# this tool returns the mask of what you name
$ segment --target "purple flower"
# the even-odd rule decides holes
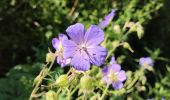
[[[62,55],[63,55],[63,42],[64,40],[68,40],[67,36],[63,34],[59,34],[59,39],[55,38],[52,39],[52,44],[53,46],[56,50],[57,54],[57,63],[61,65],[62,68],[68,64],[69,64],[71,59],[64,59]]]
[[[109,14],[105,16],[103,21],[101,22],[100,22],[99,26],[104,29],[111,21],[115,15],[115,10],[113,8],[112,10]]]
[[[90,67],[90,63],[95,64],[93,65],[99,66],[104,63],[105,58],[107,54],[107,50],[101,46],[100,47],[100,43],[104,40],[104,34],[103,30],[99,28],[99,27],[95,25],[91,25],[87,30],[86,32],[84,28],[84,27],[81,23],[77,23],[77,24],[72,25],[67,28],[66,31],[69,36],[72,39],[70,40],[65,40],[63,43],[63,49],[64,47],[63,53],[63,57],[66,59],[71,58],[71,64],[76,70],[80,70],[85,71],[89,69]]]
[[[113,85],[111,86],[115,89],[117,89],[117,90],[122,88],[123,87],[123,83],[126,79],[126,74],[124,70],[121,70],[121,66],[118,64],[114,63],[108,66],[105,66],[102,70],[103,78],[104,82],[110,85],[111,84]]]
[[[150,66],[151,68],[153,65],[153,60],[149,57],[142,57],[139,59],[139,63],[141,66],[146,68]]]

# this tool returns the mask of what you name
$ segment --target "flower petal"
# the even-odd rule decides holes
[[[53,38],[52,41],[52,45],[57,51],[59,48],[60,41],[56,38]]]
[[[88,56],[90,57],[90,62],[95,65],[98,66],[99,66],[104,63],[105,59],[107,55],[107,50],[104,48],[100,46],[92,46],[94,47],[89,47],[87,50],[89,54]]]
[[[59,38],[60,41],[67,40],[68,40],[68,37],[64,34],[59,34],[59,36],[58,34]]]
[[[102,69],[102,73],[104,76],[107,75],[109,69],[108,66],[106,66]]]
[[[146,60],[149,66],[153,66],[153,61],[150,57],[146,57]]]
[[[64,40],[63,43],[63,58],[65,59],[72,58],[76,51],[77,46],[75,42],[70,40]]]
[[[60,56],[57,56],[57,63],[61,65],[61,68],[63,68],[67,65],[70,64],[71,59],[65,59]]]
[[[113,8],[112,10],[109,14],[105,16],[104,20],[102,22],[101,21],[99,25],[101,28],[105,28],[111,21],[115,15],[115,10]]]
[[[110,62],[110,64],[112,64],[116,63],[115,57],[113,55]]]
[[[120,82],[122,82],[126,80],[126,75],[125,71],[121,70],[118,74],[117,77]]]
[[[79,23],[72,25],[67,28],[66,31],[70,38],[77,43],[79,43],[83,42],[84,33],[85,33],[84,25],[80,23]]]
[[[77,70],[85,71],[89,69],[90,68],[90,64],[89,59],[86,53],[85,52],[81,52],[80,54],[80,52],[76,52],[71,61],[71,65]]]
[[[112,71],[117,72],[119,72],[121,68],[122,67],[118,64],[112,64],[111,67]]]
[[[104,33],[102,29],[101,29],[96,25],[91,25],[88,29],[85,34],[85,38],[84,36],[85,41],[87,44],[88,45],[97,45],[101,43],[104,39]]]
[[[123,87],[123,83],[121,82],[114,82],[113,84],[112,82],[112,87],[117,90],[121,89]]]
[[[103,79],[104,82],[108,84],[111,84],[111,80],[106,76],[104,76]]]

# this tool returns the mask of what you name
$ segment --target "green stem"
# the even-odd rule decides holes
[[[128,85],[126,89],[129,89],[137,82],[141,75],[140,74],[142,73],[143,69],[141,69],[137,72],[136,73],[134,80],[131,82],[132,83]]]
[[[48,69],[48,71],[50,71],[54,63],[55,59],[55,57],[54,57]]]
[[[61,90],[61,88],[59,88],[56,94],[57,96],[58,99],[58,96]]]
[[[67,88],[66,87],[67,93],[67,100],[71,100],[70,97],[71,99],[71,94],[69,89]]]
[[[77,85],[76,88],[74,88],[72,92],[70,93],[71,97],[76,91],[79,87],[79,85]]]
[[[109,85],[108,83],[100,99],[98,100],[103,100],[106,94],[109,87]]]
[[[124,34],[120,40],[123,41],[127,39],[127,36],[131,33],[130,29],[126,34]]]
[[[49,71],[44,74],[42,74],[42,75],[39,81],[38,81],[31,94],[29,100],[33,100],[31,99],[35,96],[32,96],[36,94],[36,92],[40,89],[38,88],[42,81],[45,76],[47,75],[54,63],[55,59],[55,57],[54,57],[48,69],[48,70]],[[45,69],[47,66],[46,64]],[[42,68],[42,70],[43,70],[43,69]],[[41,72],[40,71],[40,73],[41,73]]]
[[[83,95],[79,96],[76,100],[80,100],[81,99]]]
[[[84,92],[82,99],[82,100],[86,100],[86,96]]]

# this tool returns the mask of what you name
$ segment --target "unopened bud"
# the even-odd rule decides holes
[[[53,60],[55,56],[54,53],[49,52],[49,53],[46,54],[46,60],[47,64],[48,62],[52,62],[52,60]]]
[[[115,25],[114,28],[114,30],[118,35],[121,31],[120,26],[119,25]]]
[[[131,78],[132,76],[132,71],[127,71],[126,73],[128,78]]]
[[[142,85],[145,85],[147,80],[145,76],[143,76],[141,81]]]
[[[137,25],[137,30],[136,28],[138,38],[141,39],[144,33],[144,30],[141,24],[139,22]]]
[[[146,87],[145,86],[141,86],[141,91],[146,91]]]
[[[113,43],[113,47],[114,49],[118,47],[120,43],[120,41],[116,40],[114,41],[113,41],[112,45]]]
[[[136,23],[132,22],[126,22],[124,26],[126,28],[130,28]]]
[[[66,87],[68,84],[68,76],[66,75],[62,75],[58,77],[56,81],[56,85],[59,87]]]
[[[103,79],[99,81],[99,86],[105,86],[106,84]]]
[[[44,95],[46,96],[46,100],[57,100],[57,93],[55,93],[55,92],[51,90],[49,91]]]
[[[93,86],[93,79],[89,76],[83,76],[80,80],[80,86],[82,90],[83,91],[87,92],[91,90],[92,90]]]
[[[137,35],[139,39],[141,39],[144,33],[144,30],[142,26],[138,21],[137,23],[133,24],[130,29],[130,32],[137,32]]]
[[[131,51],[132,52],[134,52],[130,45],[128,44],[130,43],[125,42],[123,45],[123,47]]]

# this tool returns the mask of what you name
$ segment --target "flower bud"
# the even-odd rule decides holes
[[[58,77],[56,81],[57,82],[55,82],[58,87],[64,87],[68,85],[68,76],[66,75],[62,75]]]
[[[105,86],[106,84],[103,79],[99,81],[99,86]]]
[[[138,38],[141,39],[144,34],[144,30],[141,24],[138,23],[137,26],[137,30],[136,28]]]
[[[120,26],[119,25],[115,25],[114,27],[114,31],[118,34],[122,33],[121,32]]]
[[[120,41],[116,40],[115,41],[114,40],[112,44],[114,49],[118,47],[120,43]]]
[[[132,52],[134,52],[130,45],[128,44],[130,43],[125,42],[123,45],[123,47],[131,51]]]
[[[46,100],[57,100],[57,94],[53,91],[51,90],[49,91],[45,94],[46,98]]]
[[[54,53],[49,52],[49,53],[46,54],[46,62],[48,63],[52,61],[55,56]]]
[[[126,28],[130,28],[136,23],[132,22],[126,22],[124,26]]]
[[[130,32],[137,32],[137,35],[139,39],[141,39],[144,33],[144,30],[142,26],[138,21],[137,23],[133,24],[130,29]]]
[[[143,76],[141,81],[142,85],[145,85],[147,80],[145,76]]]
[[[80,87],[82,90],[83,91],[87,92],[91,90],[92,90],[93,86],[93,79],[89,76],[83,76],[80,80]]]

